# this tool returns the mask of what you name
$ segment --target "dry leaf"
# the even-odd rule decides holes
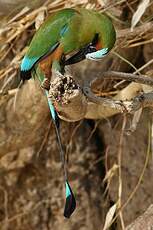
[[[112,220],[116,210],[117,206],[117,204],[114,204],[109,210],[107,213],[104,226],[103,230],[106,230],[110,227],[111,223]]]
[[[131,25],[131,31],[133,31],[133,29],[139,21],[142,16],[147,8],[150,2],[150,0],[142,0],[142,1],[139,5],[137,9],[132,18]]]
[[[104,0],[98,0],[96,1],[100,4],[98,5],[101,5],[101,7],[105,7],[106,5],[106,1]]]
[[[8,22],[7,24],[9,24],[13,22],[18,19],[20,19],[18,18],[26,14],[30,9],[30,8],[26,6],[27,7],[25,7],[16,15],[9,21]]]
[[[44,11],[40,11],[35,19],[35,27],[37,31],[41,25],[44,21],[45,17],[45,11],[43,10]]]
[[[105,193],[108,191],[111,181],[113,177],[116,173],[118,169],[118,165],[116,164],[114,164],[109,170],[106,174],[104,179],[103,182],[105,183],[107,180],[107,185],[105,189]]]
[[[103,181],[105,182],[111,179],[115,174],[117,169],[118,169],[118,165],[116,164],[114,164],[109,170],[106,174],[104,180]]]

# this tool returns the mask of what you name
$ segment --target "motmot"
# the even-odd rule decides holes
[[[30,79],[38,67],[44,77],[39,79],[41,83],[42,88],[44,88],[48,101],[48,103],[55,127],[64,171],[66,195],[66,202],[64,212],[64,217],[69,218],[75,209],[76,205],[75,198],[67,178],[67,173],[66,164],[59,131],[59,119],[55,107],[49,99],[48,96],[48,92],[50,88],[50,84],[53,73],[57,71],[64,75],[66,65],[71,65],[86,59],[99,60],[106,56],[113,47],[116,39],[116,33],[113,24],[107,15],[101,13],[96,11],[83,8],[79,8],[75,9],[63,9],[51,14],[41,26],[35,34],[23,59],[20,68],[20,77],[23,82]]]
[[[27,52],[24,57],[21,64],[20,69],[20,74],[22,81],[27,80],[31,78],[31,73],[37,64],[44,75],[44,79],[42,81],[42,87],[48,90],[50,86],[50,82],[53,71],[58,71],[63,73],[65,65],[70,65],[81,61],[84,59],[98,60],[106,56],[113,47],[116,39],[116,35],[114,27],[111,21],[107,15],[101,13],[94,10],[90,10],[83,8],[78,9],[63,9],[54,13],[48,17],[48,19],[43,23],[35,34],[31,42]],[[68,54],[70,58],[66,58]]]

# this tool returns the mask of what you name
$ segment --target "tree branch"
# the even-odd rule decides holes
[[[150,40],[151,43],[152,39],[153,29],[153,24],[152,22],[148,22],[148,23],[143,24],[134,28],[134,31],[131,31],[130,28],[125,29],[121,30],[118,31],[117,36],[117,43],[116,45],[120,47],[126,47],[133,46],[137,43],[139,44],[140,41],[143,41]]]
[[[104,79],[125,79],[129,81],[132,81],[153,85],[153,80],[146,76],[139,76],[132,74],[110,71],[102,73],[102,75],[90,81],[85,80],[82,89],[80,85],[75,82],[72,76],[66,74],[63,78],[57,74],[57,77],[51,82],[52,86],[49,94],[58,112],[61,119],[71,122],[80,120],[85,118],[92,119],[100,119],[109,117],[122,112],[135,112],[141,107],[153,105],[153,97],[152,93],[148,94],[143,94],[136,97],[132,100],[133,96],[133,91],[129,90],[125,91],[128,95],[129,101],[122,101],[122,93],[125,89],[121,90],[118,95],[117,100],[113,98],[105,98],[96,96],[92,91],[92,85],[94,84],[94,89],[102,83]],[[0,147],[0,153],[4,154],[10,151],[14,151],[15,149],[25,147],[34,144],[42,138],[42,134],[47,124],[46,117],[49,116],[49,111],[46,99],[37,83],[32,80],[22,87],[18,94],[15,112],[13,109],[14,95],[1,95],[0,102],[1,107],[0,133],[1,138]],[[130,83],[134,84],[138,83]],[[137,89],[135,93],[137,93]]]
[[[133,223],[126,227],[126,230],[152,230],[153,228],[153,204],[151,205],[150,205],[148,209],[145,212],[145,213],[138,217]]]

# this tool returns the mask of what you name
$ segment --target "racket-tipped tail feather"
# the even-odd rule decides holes
[[[66,200],[64,212],[64,216],[67,218],[71,218],[70,217],[74,211],[76,207],[76,201],[74,195],[70,186],[68,182],[68,181],[65,182],[66,196]]]

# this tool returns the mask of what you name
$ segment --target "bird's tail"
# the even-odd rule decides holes
[[[20,70],[20,81],[21,79],[24,83],[25,80],[28,80],[32,78],[32,74],[31,73],[32,69],[25,71]]]

